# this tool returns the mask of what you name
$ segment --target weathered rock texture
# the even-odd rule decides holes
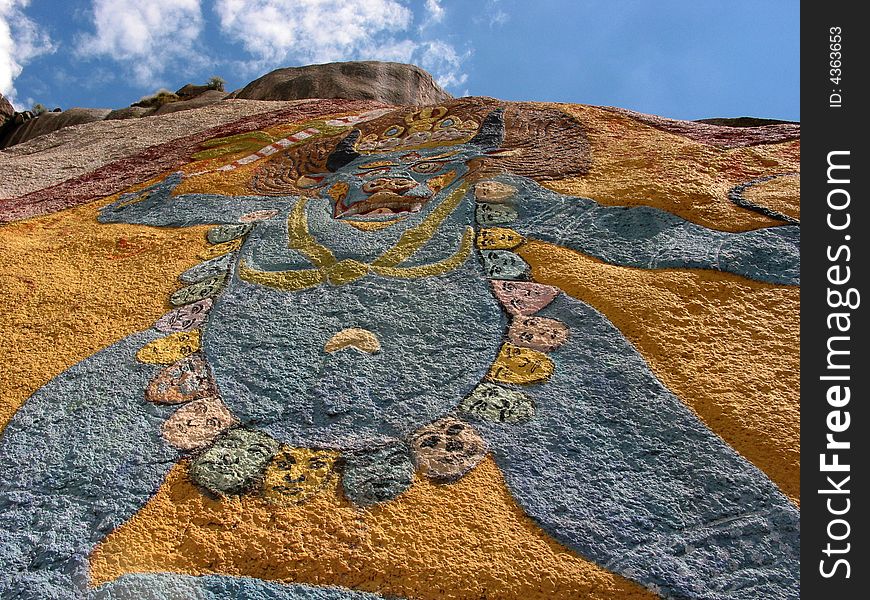
[[[0,597],[65,597],[358,599],[409,598],[792,600],[798,596],[799,391],[799,129],[793,124],[741,128],[669,120],[608,108],[464,98],[415,107],[346,99],[269,102],[235,99],[141,119],[121,119],[71,126],[2,152],[0,198],[0,335]]]
[[[337,98],[371,100],[398,105],[419,105],[436,104],[452,97],[437,85],[430,74],[416,66],[398,63],[371,61],[359,62],[345,62],[278,69],[265,75],[232,94],[235,98],[257,100],[292,100],[308,98]]]
[[[228,98],[279,101],[318,98],[332,98],[370,100],[397,105],[421,105],[437,103],[453,97],[437,85],[429,73],[413,65],[374,61],[336,63],[279,69],[271,72],[230,94],[205,86],[186,84],[174,94],[180,99],[158,106],[133,106],[116,110],[75,108],[59,113],[45,113],[30,121],[3,125],[6,118],[11,122],[15,111],[5,98],[0,97],[0,149],[25,142],[31,139],[68,126],[105,119],[110,120],[135,118],[166,114],[210,105]]]
[[[5,125],[7,121],[11,120],[15,112],[14,108],[8,100],[0,93],[0,128]]]
[[[193,97],[162,105],[156,110],[154,114],[161,115],[210,105],[219,102],[228,96],[227,93],[215,90],[207,90]]]
[[[66,127],[102,120],[110,113],[110,109],[72,108],[59,113],[51,112],[45,112],[10,130],[6,134],[0,141],[0,148],[5,148]]]
[[[800,125],[792,122],[761,120],[757,123],[736,120],[724,119],[714,119],[695,121],[683,121],[645,114],[621,108],[607,107],[608,109],[628,115],[640,121],[662,130],[688,137],[697,141],[724,148],[732,148],[764,144],[769,144],[799,138]]]

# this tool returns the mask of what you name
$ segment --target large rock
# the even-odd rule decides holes
[[[214,89],[206,85],[197,85],[189,83],[184,86],[175,92],[176,95],[185,100],[193,98],[205,92]]]
[[[418,67],[407,64],[373,61],[333,63],[279,69],[271,72],[233,93],[231,97],[242,99],[265,100],[292,100],[314,98],[336,98],[374,100],[397,105],[423,105],[440,103],[453,97],[435,83],[431,75]]]
[[[7,99],[0,93],[0,127],[2,127],[7,121],[12,119],[12,118],[15,113],[15,109]]]
[[[121,120],[133,118],[138,118],[150,115],[155,112],[155,108],[147,108],[139,106],[132,106],[113,110],[105,117],[105,120]]]
[[[182,111],[205,106],[219,102],[228,96],[228,93],[216,90],[207,90],[189,99],[168,103],[159,107],[154,113],[158,115]]]
[[[41,114],[36,118],[29,120],[7,132],[0,141],[0,148],[5,148],[69,126],[103,120],[111,111],[111,109],[85,108],[73,108],[59,113],[47,112]]]

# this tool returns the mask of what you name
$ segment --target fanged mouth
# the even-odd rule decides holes
[[[334,218],[339,218],[353,216],[360,218],[373,218],[396,215],[401,216],[419,212],[428,201],[430,197],[404,196],[388,192],[378,192],[365,200],[357,202],[349,207],[345,206],[343,201],[336,204]]]

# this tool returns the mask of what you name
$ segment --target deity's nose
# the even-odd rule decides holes
[[[401,195],[418,186],[418,184],[415,180],[408,178],[400,178],[393,177],[389,178],[379,178],[363,183],[362,190],[367,193],[372,194],[379,192],[390,192]]]

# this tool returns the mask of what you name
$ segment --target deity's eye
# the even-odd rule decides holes
[[[424,174],[429,174],[437,172],[443,168],[444,163],[438,162],[423,162],[415,164],[411,168],[411,170],[417,173]]]
[[[309,467],[314,470],[323,468],[327,465],[325,461],[318,459],[314,458],[309,461]]]
[[[375,176],[379,176],[389,174],[390,168],[385,166],[383,167],[373,168],[360,172],[356,173],[357,176],[363,178],[369,178]]]

